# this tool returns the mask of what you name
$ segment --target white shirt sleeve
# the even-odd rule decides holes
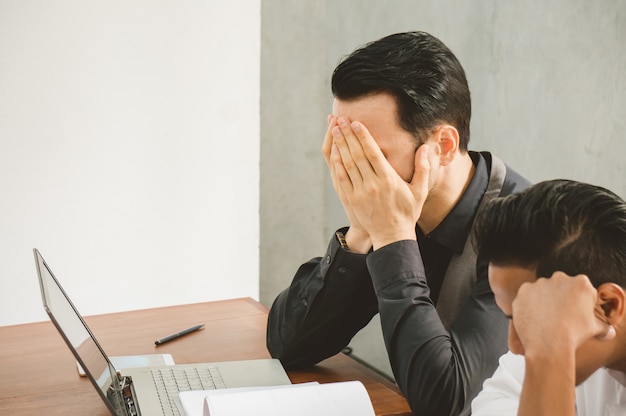
[[[523,356],[508,352],[500,357],[498,367],[491,378],[487,379],[483,384],[483,389],[473,401],[471,405],[472,411],[472,416],[515,416],[517,414],[524,376],[525,370],[525,361]]]

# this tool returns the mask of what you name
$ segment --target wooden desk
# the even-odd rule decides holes
[[[109,356],[171,353],[176,363],[208,362],[264,358],[269,358],[265,343],[267,308],[252,299],[246,298],[92,316],[84,318]],[[88,379],[77,375],[75,359],[50,321],[29,324],[0,327],[0,415],[68,415],[111,416]],[[287,372],[293,383],[313,381],[325,382],[361,380],[369,392],[377,415],[410,415],[409,405],[393,383],[343,354],[339,354],[326,360],[309,370]],[[157,347],[153,343],[157,339],[197,323],[205,323],[205,329]]]

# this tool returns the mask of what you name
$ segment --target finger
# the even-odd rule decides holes
[[[330,158],[331,148],[333,143],[332,128],[337,125],[335,116],[329,115],[328,118],[328,125],[324,140],[322,146],[322,151],[325,160],[329,168],[331,167]]]
[[[345,204],[345,200],[343,190],[337,177],[336,168],[337,161],[333,162],[331,159],[331,155],[334,142],[332,132],[332,128],[337,126],[337,118],[331,114],[327,118],[328,125],[322,147],[322,151],[326,163],[328,167],[332,184],[335,191],[342,202],[342,204]]]
[[[353,188],[353,184],[351,178],[349,174],[345,169],[343,160],[337,145],[333,144],[331,147],[331,162],[333,167],[334,179],[333,179],[336,191],[342,193],[345,197],[346,193],[352,192]]]
[[[409,186],[416,202],[414,215],[418,218],[421,217],[422,210],[425,202],[428,196],[429,188],[429,182],[430,164],[428,158],[428,145],[421,145],[415,153],[414,168],[413,175],[409,183]]]
[[[372,172],[379,176],[383,175],[391,171],[388,169],[393,169],[385,157],[377,142],[376,142],[366,126],[358,121],[354,121],[345,129],[349,128],[352,133],[351,139],[355,140],[353,147],[358,150],[363,156],[363,161],[364,171],[371,169]]]
[[[354,158],[355,156],[352,152],[348,144],[341,128],[341,117],[338,121],[339,126],[332,127],[333,142],[341,161],[342,168],[349,177],[352,185],[362,183],[363,179],[361,169],[363,166],[358,165]],[[359,157],[357,152],[357,157]]]
[[[340,117],[338,120],[338,124],[346,144],[350,152],[352,160],[359,170],[362,176],[363,177],[367,176],[374,172],[371,162],[368,158],[362,145],[361,140],[357,137],[356,133],[352,127],[352,124],[362,126],[362,124],[357,122],[351,123],[346,117]],[[364,130],[369,135],[367,131],[361,128],[361,135]]]
[[[428,185],[430,169],[430,163],[428,159],[428,145],[424,144],[417,149],[415,156],[415,163],[413,176],[410,181],[411,186],[414,190],[428,193]]]

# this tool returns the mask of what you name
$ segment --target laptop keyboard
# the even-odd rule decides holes
[[[151,370],[164,415],[173,416],[181,416],[182,412],[178,393],[182,391],[219,389],[220,388],[226,388],[218,367],[214,366],[207,366],[205,367],[185,367],[181,368],[177,367],[169,368],[165,367],[155,368]]]

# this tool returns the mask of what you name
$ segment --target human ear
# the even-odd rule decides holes
[[[459,147],[459,133],[455,127],[448,125],[442,125],[437,129],[435,134],[436,138],[438,151],[441,165],[446,165],[453,161]]]
[[[614,283],[604,283],[598,287],[597,291],[596,306],[597,314],[601,314],[609,325],[613,325],[614,326],[624,320],[626,312],[626,294],[625,289]]]

